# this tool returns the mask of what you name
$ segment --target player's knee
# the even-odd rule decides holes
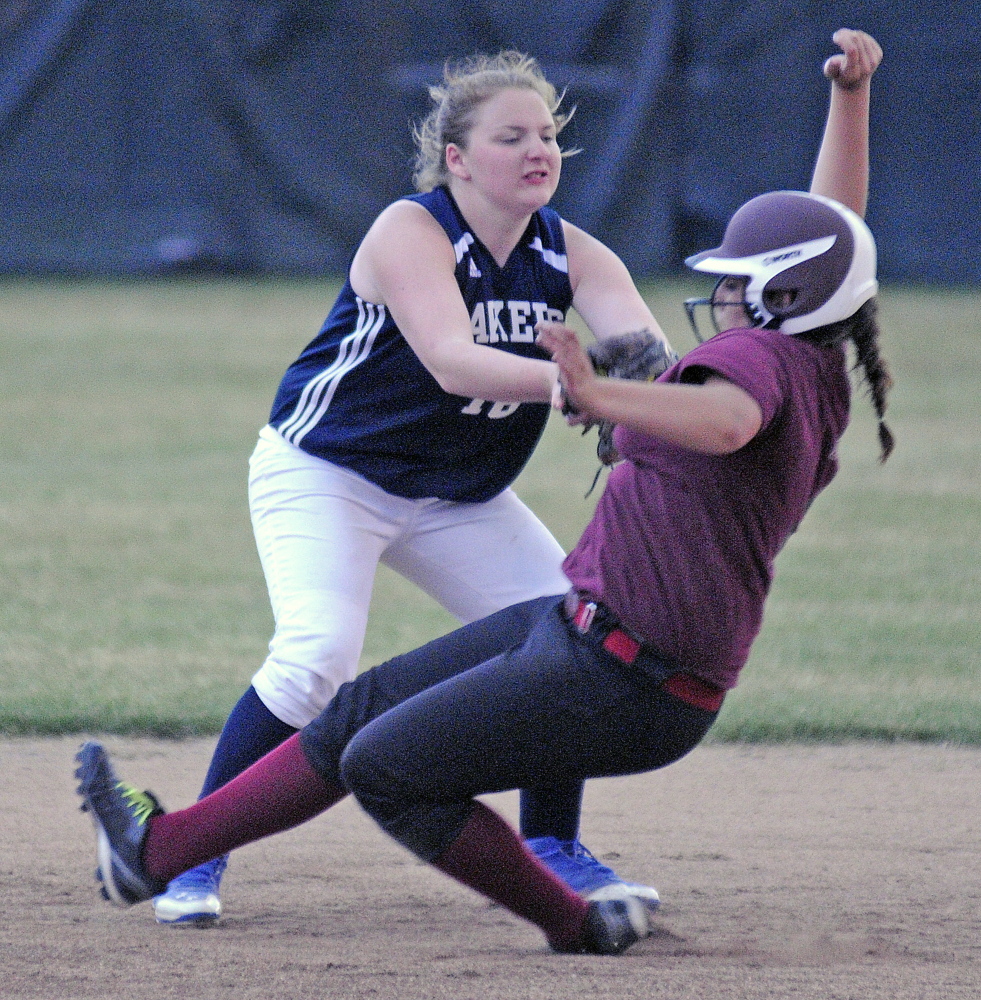
[[[361,643],[361,636],[353,637],[327,629],[286,627],[278,628],[270,644],[270,659],[286,666],[292,666],[299,670],[337,677],[341,684],[356,675]]]
[[[315,718],[328,704],[341,686],[355,677],[357,672],[357,658],[346,649],[340,649],[326,637],[309,638],[303,642],[273,642],[270,647],[270,654],[253,679],[253,685],[269,708],[282,719],[299,728]]]
[[[361,806],[387,834],[426,862],[432,862],[442,854],[466,823],[473,805],[468,798],[446,798],[436,795],[424,779],[412,784],[398,763],[404,761],[404,755],[391,753],[374,742],[374,733],[362,731],[349,744],[341,758],[340,773],[343,782]]]
[[[280,664],[283,672],[311,673],[333,678],[336,687],[356,676],[364,635],[364,615],[356,605],[338,599],[332,592],[309,590],[290,594],[280,599],[276,627],[270,646],[270,660]]]
[[[287,684],[292,683],[302,686],[317,686],[313,678],[322,678],[333,690],[356,676],[361,645],[361,635],[352,636],[337,631],[306,626],[287,625],[278,627],[270,645],[270,651],[263,668],[282,677]]]
[[[342,782],[368,814],[385,828],[400,811],[402,799],[396,761],[386,754],[379,752],[369,734],[362,730],[348,744],[341,757],[339,769]]]

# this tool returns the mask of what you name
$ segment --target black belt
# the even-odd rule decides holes
[[[575,590],[571,590],[565,595],[563,606],[566,617],[579,633],[598,643],[606,651],[626,664],[632,664],[645,654],[660,663],[664,662],[662,657],[648,648],[642,640],[622,624],[611,611],[599,602],[583,600]],[[723,702],[726,690],[688,673],[677,671],[668,675],[661,685],[663,689],[679,699],[707,711],[718,712]]]

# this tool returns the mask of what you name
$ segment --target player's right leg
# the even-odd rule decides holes
[[[561,568],[564,557],[561,547],[538,517],[509,489],[486,503],[468,504],[428,501],[421,508],[415,531],[399,538],[382,556],[384,562],[417,584],[463,621],[471,621],[507,606],[544,595],[565,594],[570,585]],[[521,831],[534,854],[574,890],[589,900],[635,898],[653,914],[661,903],[656,888],[624,879],[600,861],[580,841],[580,819],[583,784],[558,782],[521,791]]]
[[[584,778],[635,773],[661,767],[683,756],[703,737],[716,715],[681,703],[660,688],[658,675],[646,661],[633,669],[577,636],[554,605],[542,616],[523,645],[426,689],[359,729],[340,755],[340,782],[390,835],[425,860],[540,927],[557,950],[619,950],[648,931],[647,917],[637,895],[626,893],[617,899],[577,903],[570,887],[560,893],[555,874],[541,860],[535,861],[504,828],[469,830],[478,810],[474,797],[517,787],[541,787],[543,775],[566,785]],[[343,719],[343,705],[362,683],[343,689],[326,712],[303,733],[310,762],[328,783],[336,774],[318,760],[310,740],[322,741],[331,762],[339,757],[330,722]],[[588,940],[585,923],[588,911],[626,918],[632,930],[604,942]]]
[[[303,453],[266,428],[250,461],[249,499],[254,532],[275,619],[275,630],[267,659],[228,718],[217,745],[201,794],[202,798],[226,784],[317,715],[341,684],[355,676],[363,641],[374,575],[380,553],[409,511],[410,502],[394,498],[354,474]],[[226,860],[220,857],[179,876],[154,901],[155,917],[164,924],[212,924],[221,916],[220,883]]]

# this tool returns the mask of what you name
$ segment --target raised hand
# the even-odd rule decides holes
[[[843,51],[825,60],[823,68],[824,75],[845,90],[854,90],[869,80],[881,62],[883,53],[881,48],[874,38],[865,32],[858,30],[843,28],[835,32],[832,39]]]

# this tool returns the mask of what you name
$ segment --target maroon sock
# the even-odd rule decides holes
[[[298,732],[228,783],[186,809],[152,818],[143,850],[143,859],[148,873],[153,877],[169,880],[189,869],[248,843],[295,826],[323,812],[348,794],[341,786],[328,783],[313,769],[301,747]]]
[[[438,869],[504,906],[517,915],[538,925],[552,944],[559,948],[572,946],[580,939],[588,907],[587,903],[532,855],[517,832],[491,810],[478,801],[470,819],[455,841],[433,864]]]

